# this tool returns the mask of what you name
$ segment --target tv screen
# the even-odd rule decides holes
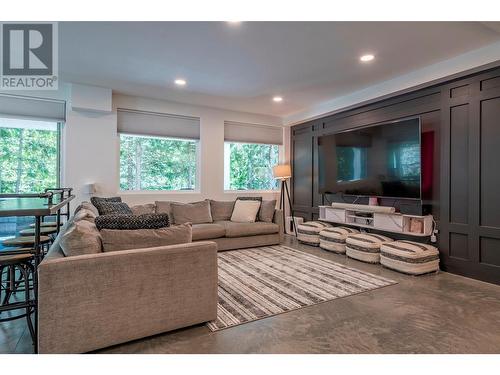
[[[421,134],[419,117],[396,122],[366,127],[319,137],[319,190],[321,194],[328,194],[341,193],[350,195],[421,199],[421,147],[420,142]]]

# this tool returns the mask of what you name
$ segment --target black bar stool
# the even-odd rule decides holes
[[[33,341],[35,340],[35,332],[31,316],[34,312],[34,301],[31,297],[30,291],[32,288],[30,281],[30,274],[34,274],[33,259],[33,254],[15,254],[11,255],[4,255],[0,256],[0,323],[10,321],[17,319],[26,318],[28,327]],[[4,316],[7,311],[23,310],[25,311],[9,316]],[[22,292],[22,298],[18,299],[17,292]],[[19,272],[20,277],[16,280],[16,272]],[[15,301],[12,301],[14,295],[16,295]],[[6,276],[4,280],[4,273]],[[22,289],[19,287],[22,285]]]

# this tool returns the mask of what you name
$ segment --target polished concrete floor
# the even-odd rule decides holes
[[[286,244],[306,252],[398,281],[395,285],[327,302],[212,333],[204,324],[116,346],[99,351],[99,353],[500,353],[500,286],[493,285],[443,272],[416,277],[403,275],[378,266],[366,264],[312,247],[298,244],[293,237],[287,237]],[[31,341],[24,320],[0,324],[0,353],[32,353]]]

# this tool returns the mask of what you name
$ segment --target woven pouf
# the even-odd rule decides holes
[[[351,258],[370,263],[380,263],[380,247],[383,243],[392,242],[394,241],[392,239],[382,235],[376,234],[361,233],[349,236],[346,240],[346,255]]]
[[[356,229],[345,227],[333,227],[321,230],[319,234],[319,245],[322,249],[341,254],[345,254],[346,251],[345,246],[346,242],[346,238],[351,235],[360,233]]]
[[[332,227],[332,225],[330,224],[318,221],[308,221],[310,222],[303,223],[297,226],[297,239],[299,242],[314,246],[319,246],[319,234],[323,229]]]
[[[381,257],[380,261],[383,266],[406,274],[417,275],[438,271],[439,269],[439,252],[437,248],[431,245],[407,241],[396,241],[394,242],[382,244],[380,249],[381,253]]]

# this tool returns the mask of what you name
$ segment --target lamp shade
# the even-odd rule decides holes
[[[273,172],[274,178],[279,179],[284,179],[291,178],[292,174],[291,172],[291,168],[289,164],[286,164],[282,165],[278,165],[273,167]]]

